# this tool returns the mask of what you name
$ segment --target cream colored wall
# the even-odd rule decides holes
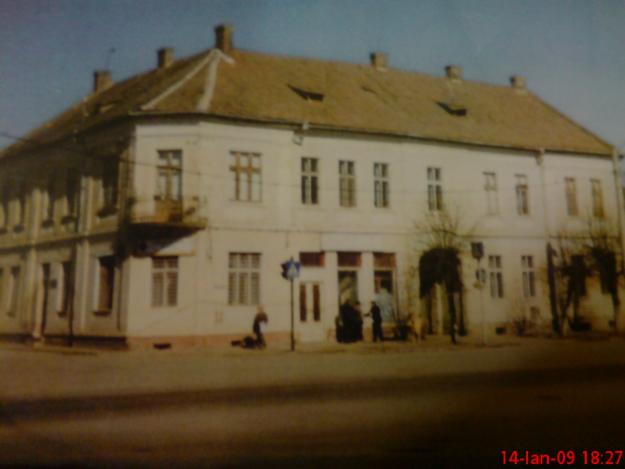
[[[153,311],[150,305],[150,259],[131,260],[138,265],[132,268],[133,296],[128,335],[211,334],[249,333],[255,306],[227,306],[228,252],[261,252],[261,301],[270,315],[269,331],[283,331],[289,328],[289,283],[280,277],[279,263],[303,251],[326,251],[325,268],[303,268],[301,281],[317,281],[323,283],[323,306],[322,325],[326,333],[332,330],[337,309],[337,282],[336,251],[362,251],[364,262],[358,273],[360,300],[366,307],[373,296],[373,251],[395,252],[398,264],[397,273],[402,274],[408,265],[408,251],[423,250],[414,232],[414,223],[423,220],[427,202],[427,167],[441,167],[445,206],[459,213],[464,232],[485,243],[485,257],[481,266],[487,268],[488,254],[503,257],[504,299],[491,299],[488,284],[482,295],[473,287],[475,262],[466,252],[463,261],[467,323],[474,332],[481,322],[482,300],[488,328],[508,322],[519,308],[539,307],[546,325],[550,317],[546,282],[545,219],[552,225],[564,211],[563,186],[555,183],[570,173],[572,157],[586,179],[591,172],[603,180],[607,216],[613,216],[614,204],[609,202],[611,168],[609,160],[546,154],[545,161],[546,188],[543,194],[540,159],[531,153],[369,138],[304,135],[302,140],[289,131],[207,123],[194,125],[169,125],[145,126],[137,128],[137,158],[147,170],[135,172],[135,182],[147,211],[154,191],[156,151],[160,149],[183,149],[185,163],[184,196],[197,195],[206,202],[203,211],[209,222],[209,230],[194,234],[198,253],[180,262],[180,306],[169,311]],[[229,151],[261,152],[263,195],[260,203],[233,201]],[[306,156],[320,159],[319,206],[303,206],[300,201],[300,158]],[[339,207],[338,161],[344,159],[356,162],[357,205],[353,208]],[[373,162],[390,164],[390,208],[375,208],[373,201]],[[533,255],[536,275],[536,298],[522,300],[521,255]],[[497,173],[499,214],[487,215],[483,172]],[[521,217],[516,211],[515,174],[528,176],[530,213]],[[298,289],[295,285],[296,331],[298,327]],[[603,310],[606,298],[600,294],[595,304]],[[400,303],[405,292],[400,278],[398,286]],[[196,286],[189,296],[184,293],[188,282]],[[581,206],[583,186],[578,186]]]

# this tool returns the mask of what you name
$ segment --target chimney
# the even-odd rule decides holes
[[[460,66],[454,65],[447,65],[445,68],[446,76],[451,80],[461,80],[462,78],[462,69]]]
[[[215,27],[215,37],[216,39],[215,46],[223,52],[223,53],[228,54],[233,47],[233,29],[231,25],[227,24],[222,24]]]
[[[173,63],[174,59],[174,52],[172,48],[168,47],[164,47],[157,50],[157,65],[159,69],[165,68],[169,66]]]
[[[519,90],[523,90],[526,88],[526,84],[525,79],[523,76],[519,75],[512,75],[510,78],[510,83],[512,88]]]
[[[383,70],[387,68],[388,60],[388,55],[382,52],[372,52],[370,55],[370,59],[371,65],[375,68],[379,70]]]
[[[113,81],[111,77],[111,74],[109,70],[96,70],[93,74],[93,93],[99,93],[109,88],[113,85]]]

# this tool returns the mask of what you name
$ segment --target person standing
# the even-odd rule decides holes
[[[373,342],[383,341],[382,322],[381,310],[374,300],[371,303],[371,309],[367,315],[372,317],[373,327]]]
[[[268,323],[268,317],[261,305],[258,305],[257,312],[254,318],[253,327],[253,332],[256,337],[256,347],[261,348],[265,348],[266,344],[262,330],[262,325]]]

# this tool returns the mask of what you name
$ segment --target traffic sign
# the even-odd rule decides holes
[[[281,264],[282,270],[282,275],[284,279],[292,280],[299,277],[300,269],[300,263],[292,259],[288,261]]]

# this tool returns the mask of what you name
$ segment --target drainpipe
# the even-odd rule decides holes
[[[536,158],[540,171],[541,193],[543,212],[543,218],[544,236],[546,252],[550,310],[552,317],[552,328],[553,332],[561,333],[561,325],[558,318],[559,318],[557,306],[557,294],[555,274],[555,268],[553,260],[553,249],[550,243],[550,239],[548,209],[548,198],[546,192],[546,179],[544,163],[545,153],[545,149],[539,148]]]

